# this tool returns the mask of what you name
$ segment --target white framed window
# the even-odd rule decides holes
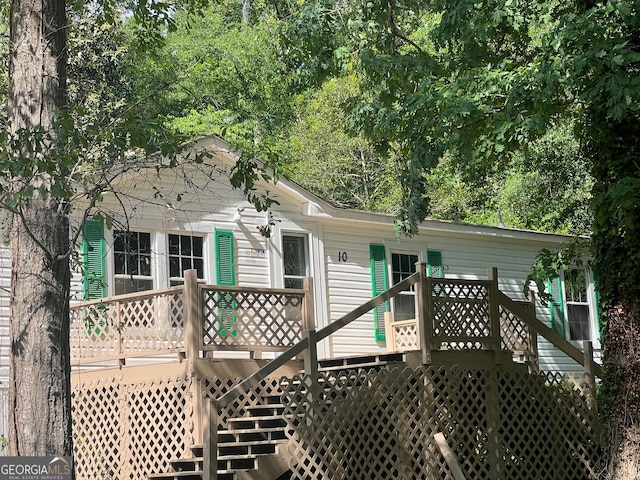
[[[597,296],[592,272],[588,269],[580,268],[573,268],[560,272],[558,277],[548,281],[547,287],[552,296],[552,300],[549,305],[550,311],[551,327],[557,332],[563,335],[565,339],[576,342],[589,341],[594,342],[594,347],[599,348],[600,340]]]
[[[152,243],[151,233],[136,231],[114,231],[113,253],[114,271],[114,295],[130,293],[153,289]]]
[[[169,282],[170,286],[180,285],[184,283],[184,270],[196,269],[198,282],[205,282],[204,236],[186,234],[175,234],[169,234],[167,240],[167,249],[169,265]]]
[[[586,269],[571,269],[564,272],[564,285],[566,312],[566,324],[567,338],[572,341],[595,341],[599,340],[597,316],[597,309],[595,291],[593,287],[592,275]]]
[[[415,273],[416,269],[416,264],[419,260],[419,253],[409,253],[391,252],[391,275],[392,285],[396,284]],[[415,318],[415,295],[413,286],[408,290],[403,291],[393,299],[392,309],[393,307],[394,320],[398,321],[407,320]]]
[[[307,234],[283,234],[282,238],[283,260],[283,265],[284,287],[287,288],[299,289],[303,288],[303,278],[309,276],[310,267],[309,263],[308,238]]]

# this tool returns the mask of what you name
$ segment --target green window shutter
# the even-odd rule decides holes
[[[594,286],[594,295],[595,307],[596,325],[598,334],[600,339],[602,335],[601,326],[601,319],[600,298],[598,290],[598,283],[597,278],[595,274],[592,269],[592,275]]]
[[[444,278],[444,271],[442,263],[442,255],[440,251],[427,250],[427,276],[435,278]]]
[[[549,305],[550,310],[551,324],[552,329],[566,338],[566,327],[564,305],[562,285],[560,276],[547,281],[547,287],[552,296],[552,300]]]
[[[215,234],[216,264],[217,284],[221,286],[235,286],[234,241],[233,232],[229,231],[217,230]],[[234,337],[238,337],[238,332],[236,327],[237,317],[232,313],[236,306],[233,297],[233,293],[221,293],[218,299],[220,307],[218,312],[219,316],[218,328],[221,336],[225,337],[229,336]]]
[[[216,264],[217,284],[224,286],[234,286],[235,284],[234,246],[234,239],[233,232],[220,230],[215,232]]]
[[[83,236],[82,249],[84,273],[83,284],[83,296],[84,300],[90,300],[106,297],[106,276],[104,259],[105,255],[104,227],[101,222],[91,220],[87,220],[84,225]]]
[[[372,291],[374,297],[382,293],[388,289],[387,272],[387,266],[384,245],[372,245],[370,247],[370,264]],[[389,310],[389,302],[388,302],[374,309],[374,333],[376,341],[382,341],[386,340],[385,331],[384,313]]]

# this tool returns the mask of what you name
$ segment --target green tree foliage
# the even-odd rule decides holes
[[[399,202],[399,190],[395,181],[393,159],[386,160],[378,154],[363,134],[352,135],[349,131],[347,109],[350,101],[359,94],[358,82],[355,75],[329,79],[316,91],[300,98],[298,113],[290,131],[289,144],[290,148],[288,162],[283,168],[287,176],[336,205],[341,207],[392,213]]]
[[[278,10],[272,6],[256,2],[252,3],[250,22],[243,21],[241,4],[234,0],[214,3],[198,18],[178,14],[175,20],[176,30],[165,37],[163,46],[152,55],[143,52],[135,59],[138,95],[142,99],[150,92],[160,92],[145,102],[149,117],[155,118],[166,126],[192,137],[217,133],[245,150],[260,147],[262,142],[272,148],[279,133],[285,131],[293,106],[289,103],[291,76],[282,61],[281,49],[278,43]],[[268,152],[262,151],[263,157],[271,157]]]
[[[363,66],[344,42],[363,26],[357,22],[343,22],[344,30],[329,29],[342,18],[345,5],[333,6],[326,2],[301,6],[297,15],[290,9],[285,16],[277,5],[252,3],[250,22],[244,22],[240,4],[234,1],[219,4],[207,9],[203,18],[188,21],[178,15],[175,31],[168,34],[162,47],[152,56],[145,54],[135,60],[138,96],[144,100],[147,91],[161,91],[146,103],[147,115],[189,137],[218,133],[241,149],[273,165],[277,162],[287,176],[339,206],[402,214],[403,193],[400,180],[408,177],[410,144],[383,137],[375,139],[354,129],[361,117],[350,115],[367,86],[356,72]],[[428,200],[419,210],[432,217],[496,224],[499,210],[506,225],[516,227],[578,233],[588,230],[585,218],[576,218],[585,208],[575,209],[574,187],[580,199],[586,198],[591,182],[568,182],[561,174],[563,160],[574,160],[556,155],[555,159],[540,159],[541,155],[554,149],[533,146],[517,155],[501,155],[501,161],[487,166],[475,162],[472,168],[459,153],[415,183],[420,190],[413,195]],[[558,133],[553,135],[559,150],[568,151],[576,146],[566,128],[558,127]]]
[[[449,151],[472,162],[503,167],[505,158],[531,145],[561,121],[575,124],[581,152],[577,158],[587,159],[594,183],[592,239],[595,269],[601,300],[609,313],[605,325],[606,384],[611,408],[611,478],[631,478],[638,472],[637,426],[640,422],[640,357],[640,275],[640,117],[640,3],[630,0],[581,1],[577,2],[501,0],[436,0],[430,3],[410,0],[351,2],[347,5],[324,0],[306,9],[322,17],[319,21],[347,41],[333,56],[344,63],[357,57],[365,92],[352,120],[376,143],[392,142],[399,145],[405,162],[402,178],[404,207],[397,221],[401,230],[411,234],[426,211],[424,171],[434,166]],[[546,181],[543,175],[518,170],[511,182],[522,185]],[[554,223],[542,211],[538,221]],[[315,37],[307,43],[310,49],[319,42]]]
[[[428,215],[436,218],[460,220],[476,223],[496,224],[500,222],[510,227],[578,235],[590,233],[592,217],[590,204],[593,182],[590,172],[590,163],[580,151],[578,143],[568,125],[553,126],[543,137],[516,151],[502,154],[506,158],[490,165],[466,163],[464,158],[446,155],[437,166],[425,174],[425,194],[428,198]]]

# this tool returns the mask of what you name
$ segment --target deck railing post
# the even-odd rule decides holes
[[[205,410],[204,429],[203,454],[203,480],[217,480],[217,447],[218,413],[217,405],[213,399],[207,398],[205,401],[204,412]]]
[[[311,376],[315,380],[318,374],[317,340],[316,331],[315,329],[309,329],[304,331],[304,336],[308,341],[308,345],[304,352],[304,366],[305,374]]]
[[[316,329],[315,320],[314,299],[313,278],[311,277],[305,277],[303,280],[303,288],[305,291],[302,307],[302,328],[304,330]]]
[[[431,364],[431,344],[433,329],[431,312],[432,308],[431,295],[431,280],[427,276],[427,267],[426,263],[421,262],[416,264],[416,271],[420,273],[420,277],[418,282],[414,287],[415,291],[417,339],[421,353],[421,361],[423,365]]]
[[[501,363],[501,343],[500,320],[500,315],[498,295],[498,269],[495,267],[490,267],[487,272],[488,280],[490,281],[489,294],[490,329],[491,333],[487,347],[494,351],[494,355],[496,364]]]
[[[191,378],[191,394],[193,405],[193,409],[195,417],[193,434],[195,439],[203,438],[204,434],[202,428],[203,420],[201,416],[204,412],[202,401],[202,395],[200,381],[197,374],[196,362],[199,356],[200,349],[202,342],[202,309],[200,305],[200,298],[199,289],[197,281],[197,271],[193,269],[184,271],[183,310],[185,354],[187,363],[187,370]]]
[[[122,318],[122,304],[118,300],[115,304],[115,323],[114,327],[115,327],[118,333],[118,344],[117,353],[120,355],[124,354],[123,344],[124,346],[123,337],[123,332],[125,331],[125,327],[124,322]]]
[[[538,336],[536,331],[528,325],[527,328],[528,335],[529,355],[528,359],[530,371],[535,372],[539,371],[538,342]],[[530,304],[531,312],[534,318],[536,318],[536,304],[535,293],[532,291],[530,291],[529,296],[529,300]]]
[[[200,308],[199,289],[197,281],[197,270],[185,270],[184,275],[184,320],[185,346],[188,370],[191,374],[195,374],[195,367],[196,361],[199,356],[202,334],[202,309]]]
[[[386,348],[388,352],[394,352],[397,350],[395,330],[393,326],[393,321],[394,321],[392,312],[384,312],[385,330],[385,336]],[[417,336],[415,341],[419,341]]]
[[[584,369],[587,379],[590,391],[588,395],[588,398],[596,415],[597,415],[596,387],[595,376],[595,365],[593,351],[593,345],[592,341],[583,341],[584,363]]]

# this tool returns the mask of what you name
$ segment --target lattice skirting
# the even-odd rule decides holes
[[[524,371],[448,369],[394,367],[390,370],[329,373],[319,376],[319,384],[306,377],[267,379],[220,412],[221,426],[231,417],[241,416],[252,406],[264,402],[267,396],[281,395],[290,436],[288,446],[294,478],[308,480],[451,479],[451,475],[433,439],[435,433],[443,432],[468,478],[483,478],[512,480],[579,479],[596,478],[601,460],[599,423],[591,404],[592,393],[587,382],[552,373],[529,374]],[[147,474],[168,471],[168,460],[182,456],[192,444],[202,442],[194,434],[201,411],[196,407],[205,396],[219,397],[238,383],[241,379],[203,378],[163,378],[136,384],[125,384],[121,376],[77,384],[73,394],[73,407],[76,474],[78,479],[144,479]]]
[[[122,384],[122,378],[115,377],[82,384],[76,387],[72,395],[73,422],[76,474],[76,479],[143,479],[148,474],[166,469],[169,459],[177,457],[187,451],[187,447],[193,443],[193,412],[190,394],[190,380],[185,378],[160,379],[132,385]]]
[[[316,388],[308,377],[282,380],[282,386],[290,437],[291,466],[295,479],[306,480],[378,480],[382,478],[408,479],[453,479],[434,441],[435,432],[444,432],[468,479],[544,480],[597,478],[601,458],[599,423],[591,406],[587,383],[575,383],[560,375],[548,373],[533,375],[517,371],[420,368],[416,370],[398,367],[390,370],[349,372],[321,375]]]
[[[201,421],[201,412],[195,410],[201,402],[194,402],[193,394],[217,399],[242,380],[241,378],[202,378],[198,380],[187,378],[163,378],[135,384],[125,384],[123,375],[110,378],[78,383],[72,395],[73,422],[76,474],[78,480],[108,479],[113,480],[138,480],[146,478],[148,474],[169,471],[169,460],[188,454],[188,447],[202,442],[202,438],[195,438],[195,423]],[[220,422],[224,427],[228,418],[245,415],[248,407],[262,403],[266,395],[278,395],[279,379],[267,379],[230,405],[221,413]],[[194,391],[192,382],[198,382]]]

